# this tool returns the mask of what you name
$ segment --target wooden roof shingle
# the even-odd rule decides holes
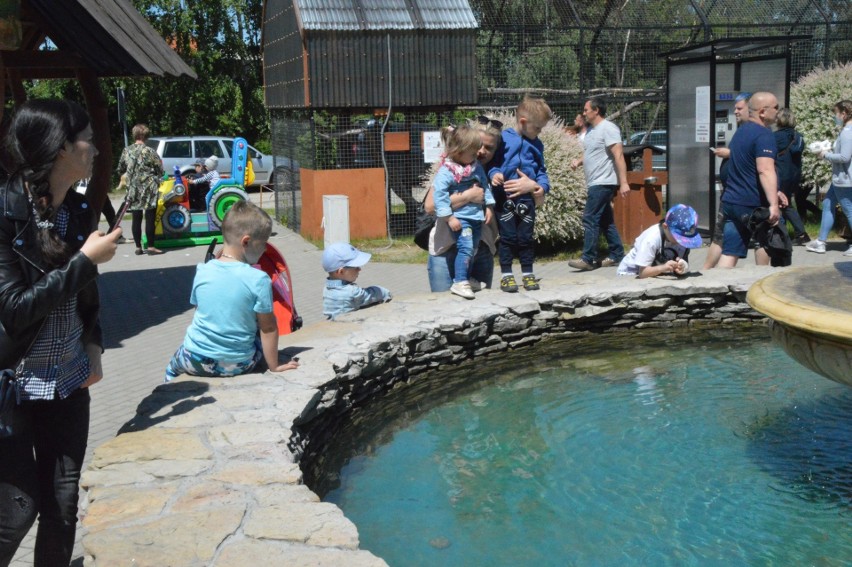
[[[164,75],[197,77],[196,73],[166,42],[129,0],[27,0],[28,7],[35,11],[48,28],[45,32],[61,51],[75,52],[99,76],[113,76]]]

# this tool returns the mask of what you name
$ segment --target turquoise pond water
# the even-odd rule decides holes
[[[760,327],[699,332],[618,334],[556,343],[510,360],[497,370],[481,367],[446,391],[423,385],[394,392],[366,411],[373,421],[361,419],[356,433],[342,433],[336,443],[350,451],[338,478],[332,474],[324,500],[337,504],[358,527],[361,545],[395,566],[648,565],[849,565],[852,558],[852,391],[801,368],[769,340],[768,330]]]

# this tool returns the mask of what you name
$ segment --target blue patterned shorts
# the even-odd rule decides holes
[[[224,362],[192,353],[181,345],[171,359],[166,369],[164,382],[168,382],[183,374],[206,377],[228,377],[246,373],[251,371],[263,357],[262,347],[258,338],[255,342],[255,354],[251,359],[239,362]]]

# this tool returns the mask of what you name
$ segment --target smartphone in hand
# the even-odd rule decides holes
[[[111,227],[109,232],[112,232],[119,227],[129,207],[130,203],[128,200],[124,200],[116,214],[115,224]]]

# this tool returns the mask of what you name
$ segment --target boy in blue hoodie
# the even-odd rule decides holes
[[[544,147],[538,136],[552,116],[551,110],[544,100],[539,98],[525,97],[518,105],[516,113],[516,128],[503,130],[502,143],[495,156],[488,174],[496,202],[500,238],[499,255],[501,271],[501,290],[505,292],[518,292],[518,286],[513,276],[512,265],[514,257],[518,256],[521,266],[523,287],[527,290],[541,289],[533,271],[535,254],[533,237],[536,207],[543,203],[544,196],[551,188],[544,161]],[[521,173],[536,184],[522,183],[510,183],[521,178]]]

